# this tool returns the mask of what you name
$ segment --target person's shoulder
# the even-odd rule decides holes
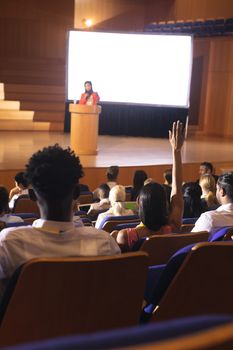
[[[98,238],[105,238],[109,239],[110,236],[108,232],[104,231],[105,230],[98,229],[92,226],[82,226],[84,227],[77,228],[79,234],[83,234],[84,236],[85,237],[89,237],[87,238],[93,237]]]
[[[26,235],[31,235],[31,234],[34,230],[34,228],[30,225],[24,225],[26,226],[14,227],[4,228],[0,233],[0,241],[11,240],[17,238],[22,238]]]

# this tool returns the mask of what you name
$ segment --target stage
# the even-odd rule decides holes
[[[85,176],[82,182],[88,184],[92,190],[99,184],[104,182],[104,176],[106,169],[109,165],[119,165],[121,168],[120,173],[119,182],[125,185],[131,184],[133,174],[136,169],[144,169],[147,173],[149,177],[153,177],[157,181],[163,181],[162,178],[163,171],[170,166],[172,161],[170,144],[167,139],[137,137],[105,136],[99,136],[98,141],[98,156],[80,156],[85,172]],[[16,172],[23,169],[32,153],[46,146],[58,143],[63,147],[69,146],[70,142],[70,135],[62,132],[40,132],[2,131],[0,134],[0,182],[9,188],[13,186],[13,178]],[[209,161],[213,163],[217,174],[229,170],[233,170],[233,139],[214,138],[199,136],[189,136],[185,142],[183,149],[182,157],[184,166],[184,181],[190,181],[198,178],[198,173],[199,163],[203,161]]]

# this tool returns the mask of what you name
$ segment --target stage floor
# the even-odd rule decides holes
[[[107,167],[112,164],[116,164],[122,167],[162,165],[168,165],[172,162],[170,145],[168,140],[162,139],[135,137],[103,136],[99,136],[98,145],[98,155],[94,156],[84,156],[80,157],[82,163],[85,168],[92,167],[96,168]],[[0,134],[0,170],[22,169],[31,155],[31,154],[45,146],[51,145],[58,143],[63,147],[67,147],[70,143],[70,135],[59,132],[12,132],[2,131]],[[233,162],[233,140],[228,140],[221,138],[200,137],[194,136],[188,138],[185,142],[183,149],[183,163],[199,163],[203,161],[218,162]]]

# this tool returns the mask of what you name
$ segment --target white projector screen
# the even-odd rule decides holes
[[[67,85],[68,89],[67,96],[69,100],[79,100],[82,92],[84,92],[84,82],[88,80],[92,81],[94,91],[97,91],[102,102],[154,105],[165,106],[189,107],[189,97],[192,61],[192,37],[188,35],[162,35],[152,34],[92,32],[73,30],[69,32],[68,49],[68,74]]]

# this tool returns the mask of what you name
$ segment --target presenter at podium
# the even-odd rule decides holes
[[[92,86],[92,82],[91,81],[87,81],[84,83],[85,91],[81,96],[79,103],[79,104],[88,105],[97,105],[100,99],[98,94],[97,92],[93,92]]]

